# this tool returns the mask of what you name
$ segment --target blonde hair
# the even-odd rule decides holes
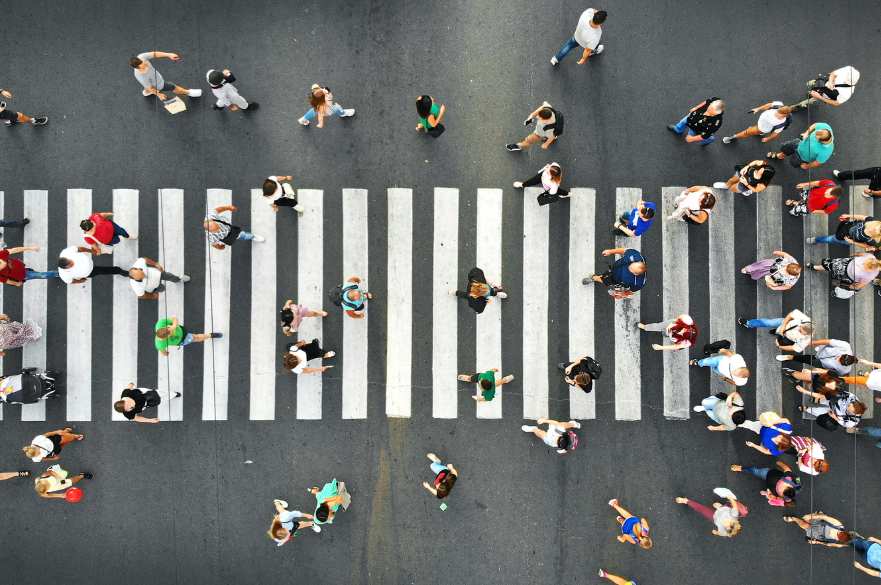
[[[471,282],[469,286],[469,295],[473,297],[477,297],[486,296],[490,291],[490,287],[486,283],[476,282]]]
[[[873,256],[871,256],[866,260],[865,267],[871,270],[876,270],[881,268],[881,260]]]
[[[35,482],[35,490],[38,494],[43,495],[49,492],[49,486],[45,480],[49,478],[38,478]]]
[[[38,447],[33,445],[29,445],[22,448],[23,453],[29,458],[33,458],[37,457],[41,454],[42,450]]]

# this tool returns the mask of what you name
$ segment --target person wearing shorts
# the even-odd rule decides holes
[[[433,486],[425,481],[421,482],[423,487],[439,499],[445,498],[452,489],[456,482],[458,477],[458,472],[452,464],[444,464],[440,458],[433,453],[427,453],[427,458],[431,461],[430,468],[435,475]]]
[[[184,347],[192,343],[200,343],[210,339],[223,337],[221,333],[215,332],[195,334],[187,332],[184,326],[180,323],[176,317],[167,317],[157,321],[154,327],[154,344],[158,352],[165,356],[169,355],[168,351],[169,347]]]
[[[494,399],[496,392],[496,388],[508,383],[514,380],[514,376],[510,374],[501,378],[496,381],[496,375],[499,371],[497,367],[483,372],[471,374],[459,374],[456,379],[463,382],[475,383],[476,387],[476,393],[471,397],[478,402],[488,402]]]
[[[540,418],[536,422],[536,426],[530,425],[524,425],[520,427],[523,432],[531,433],[542,440],[547,445],[555,449],[558,454],[562,455],[576,448],[578,443],[576,434],[570,429],[581,429],[581,424],[573,420],[564,423],[550,419]],[[539,428],[539,425],[547,423],[548,427],[546,431]]]
[[[651,537],[649,536],[650,528],[647,520],[633,515],[628,511],[622,507],[617,499],[613,499],[609,501],[609,506],[616,510],[619,514],[616,518],[620,528],[620,535],[617,536],[617,540],[623,543],[628,542],[632,544],[637,544],[642,548],[646,550],[651,549],[653,545]]]
[[[761,136],[762,144],[778,138],[780,133],[790,125],[792,118],[791,114],[792,108],[786,106],[780,101],[773,101],[754,108],[749,111],[754,114],[761,113],[758,119],[757,124],[730,136],[726,136],[721,139],[724,144],[729,144],[737,140],[753,136]]]
[[[26,123],[36,126],[46,125],[48,122],[48,116],[30,116],[23,113],[8,109],[6,101],[0,100],[0,121],[8,126]],[[11,100],[13,96],[10,90],[0,89],[0,96]]]
[[[524,127],[536,123],[533,132],[521,141],[517,143],[510,143],[505,146],[507,150],[513,152],[525,150],[537,143],[542,142],[541,148],[547,150],[563,132],[564,123],[562,114],[545,101],[541,106],[532,112],[524,122]]]
[[[818,167],[829,160],[834,151],[834,136],[831,126],[823,121],[811,125],[802,133],[800,137],[783,143],[778,151],[767,152],[766,158],[774,160],[782,160],[789,156],[791,166],[805,170]]]
[[[188,89],[182,86],[166,81],[162,75],[151,63],[152,59],[166,58],[175,62],[181,61],[181,57],[176,53],[156,51],[142,53],[130,58],[129,63],[133,69],[135,78],[143,87],[142,95],[147,96],[154,95],[164,101],[167,97],[163,92],[170,91],[179,96],[199,97],[203,94],[201,89]]]
[[[713,187],[717,189],[726,189],[735,194],[740,194],[744,196],[748,196],[759,193],[765,190],[774,176],[776,171],[768,162],[756,159],[744,165],[738,165],[734,167],[735,171],[734,175],[724,182],[720,181],[714,182]]]

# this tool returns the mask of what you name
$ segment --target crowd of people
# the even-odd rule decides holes
[[[621,238],[640,238],[658,218],[701,226],[709,220],[719,197],[761,196],[785,165],[808,176],[785,202],[790,216],[830,215],[838,211],[847,182],[869,180],[861,194],[868,198],[881,197],[881,167],[826,171],[837,140],[831,124],[817,120],[792,137],[785,136],[801,111],[811,107],[819,120],[826,107],[840,107],[852,98],[861,73],[853,66],[844,66],[807,82],[806,91],[792,91],[793,103],[771,98],[748,111],[759,118],[744,129],[721,138],[724,145],[756,138],[761,145],[783,140],[777,148],[735,166],[731,178],[686,188],[666,210],[660,202],[641,200],[612,223],[612,233]],[[726,390],[708,396],[692,409],[710,418],[709,431],[748,430],[758,438],[745,443],[766,458],[730,465],[730,472],[747,474],[763,482],[760,494],[771,507],[793,507],[802,485],[800,474],[818,476],[831,471],[826,446],[777,412],[763,412],[748,420],[742,390],[752,375],[751,367],[728,339],[704,343],[702,356],[688,360],[689,367],[707,368],[724,382]],[[858,357],[848,341],[816,337],[812,319],[801,309],[787,314],[737,318],[738,324],[750,330],[767,329],[775,338],[780,365],[802,410],[822,429],[881,438],[881,428],[859,426],[867,407],[852,390],[853,385],[881,392],[881,365],[868,356]],[[0,249],[0,282],[19,287],[34,279],[58,279],[71,286],[102,275],[127,279],[135,295],[143,301],[157,301],[168,285],[186,285],[189,274],[174,275],[152,258],[140,257],[128,267],[98,264],[97,259],[138,236],[115,222],[111,212],[93,212],[79,223],[83,239],[61,250],[54,270],[38,271],[13,256],[38,249],[30,245]],[[789,291],[806,269],[829,274],[837,298],[848,299],[871,285],[880,286],[881,219],[845,212],[833,234],[807,238],[807,243],[833,245],[833,256],[800,262],[791,254],[780,249],[741,268],[741,274],[772,291]],[[334,480],[306,491],[316,499],[313,514],[293,510],[286,501],[276,498],[268,536],[281,547],[306,527],[318,532],[352,502],[344,482]],[[298,330],[305,319],[325,318],[328,311],[287,300],[280,310],[281,335],[295,338],[280,358],[284,368],[296,375],[319,375],[334,366],[324,363],[337,355],[318,339],[299,339]],[[810,544],[854,548],[857,569],[881,577],[881,540],[862,536],[819,510],[801,517],[784,516],[783,521],[799,525]],[[604,284],[614,302],[625,302],[649,285],[649,258],[630,246],[602,250],[610,262],[606,270],[584,277],[583,285]],[[166,81],[153,64],[158,59],[181,60],[177,53],[150,50],[128,61],[145,97],[155,96],[172,115],[186,109],[184,98],[200,98],[202,91]],[[710,147],[721,131],[728,105],[715,95],[693,106],[667,129],[681,139],[685,148]],[[717,537],[737,537],[750,510],[729,488],[719,487],[712,508],[681,495],[672,499],[709,520]],[[0,403],[28,404],[60,395],[56,372],[30,368],[0,380]],[[557,68],[572,50],[581,48],[580,66],[604,53],[601,39],[608,12],[591,8],[584,11],[571,35],[549,62]],[[538,145],[547,152],[564,136],[564,113],[545,100],[522,122],[531,132],[505,148],[514,153]],[[698,347],[699,325],[685,312],[653,323],[634,322],[630,325],[663,340],[651,346],[657,351],[689,351]],[[223,205],[207,212],[203,224],[206,241],[219,252],[244,240],[258,245],[266,239],[233,222],[236,205]],[[112,407],[130,421],[156,424],[160,419],[143,413],[180,396],[161,389],[140,388],[132,381]],[[173,315],[166,315],[154,324],[155,349],[162,355],[222,337],[219,331],[193,332]],[[578,448],[580,422],[541,418],[520,428],[563,456]],[[479,315],[492,301],[509,299],[509,291],[475,266],[468,272],[463,290],[451,289],[449,295],[463,299]],[[93,478],[89,472],[71,474],[56,463],[33,480],[39,496],[77,501],[83,495],[76,483]],[[551,160],[529,178],[513,182],[513,188],[539,187],[538,206],[558,202],[571,196],[563,186],[563,165]],[[297,122],[322,128],[328,117],[354,117],[356,111],[336,103],[329,87],[313,83],[308,94],[309,109]],[[216,100],[214,109],[253,112],[259,105],[240,96],[230,69],[210,70],[205,77]],[[329,300],[352,319],[362,319],[373,296],[360,276],[354,275],[330,292]],[[22,451],[31,462],[58,461],[65,445],[85,439],[71,427],[37,435]],[[618,540],[649,550],[653,545],[648,519],[631,514],[614,498],[608,504],[617,512]],[[274,212],[290,207],[296,219],[305,212],[287,174],[265,178],[262,193]],[[590,393],[603,368],[593,357],[586,355],[558,364],[564,383]],[[0,352],[36,341],[43,333],[37,324],[0,315]],[[428,94],[416,96],[417,132],[440,138],[447,106]],[[458,381],[474,385],[475,402],[497,401],[497,389],[515,379],[494,369],[457,375]],[[421,485],[438,500],[450,496],[460,471],[433,453],[427,453],[434,480]],[[0,118],[7,124],[46,125],[48,118],[11,111],[0,101]],[[599,569],[599,576],[619,585],[636,583]],[[1,226],[25,229],[29,219],[0,221]],[[0,480],[30,476],[29,470],[0,473]],[[836,246],[855,246],[859,251],[851,255]],[[13,93],[3,88],[0,95],[10,100]],[[792,456],[795,468],[781,458]]]

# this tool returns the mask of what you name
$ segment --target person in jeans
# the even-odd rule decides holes
[[[604,257],[621,255],[609,268],[606,272],[601,275],[594,274],[582,280],[582,284],[601,283],[609,287],[609,294],[617,300],[630,297],[643,288],[646,282],[647,263],[641,252],[634,249],[614,248],[601,251]]]
[[[498,367],[481,373],[467,374],[459,374],[456,379],[460,381],[472,383],[476,385],[476,393],[471,397],[478,402],[490,402],[495,396],[496,388],[511,382],[514,380],[514,376],[509,374],[496,381],[496,375],[499,371]]]
[[[816,417],[819,425],[828,430],[837,429],[836,424],[846,429],[858,426],[866,409],[866,405],[857,399],[854,393],[839,388],[835,389],[829,389],[822,387],[817,391],[806,389],[801,385],[797,385],[795,390],[815,400],[817,405],[804,408],[800,404],[798,410],[805,412]]]
[[[435,475],[432,485],[425,481],[422,482],[422,486],[433,495],[439,499],[447,497],[458,479],[458,472],[452,464],[445,464],[438,456],[433,453],[427,453],[427,458],[431,461],[430,468]]]
[[[802,273],[802,267],[793,256],[781,250],[777,250],[772,253],[772,258],[761,259],[741,268],[740,272],[755,281],[762,280],[767,288],[774,291],[783,291],[791,289],[799,280]]]
[[[240,240],[264,242],[265,238],[247,231],[228,222],[226,217],[222,216],[223,213],[237,211],[238,208],[234,205],[223,205],[218,207],[204,218],[203,225],[208,241],[214,248],[222,250]]]
[[[761,142],[765,143],[775,139],[789,126],[792,120],[792,108],[786,106],[780,101],[772,101],[752,109],[750,113],[761,113],[758,119],[757,124],[730,136],[726,136],[721,139],[724,144],[730,144],[734,141],[752,136],[761,136]]]
[[[795,217],[801,217],[809,214],[830,215],[839,208],[839,200],[842,195],[842,188],[830,179],[820,179],[812,181],[798,183],[795,188],[800,189],[800,199],[787,199],[785,203],[789,208],[789,214]]]
[[[432,137],[436,138],[442,134],[445,128],[441,122],[445,114],[446,109],[445,105],[437,103],[430,95],[422,95],[416,98],[416,108],[419,118],[419,122],[416,127],[416,132],[425,132]]]
[[[707,145],[715,141],[715,134],[722,124],[725,106],[724,101],[717,97],[711,97],[690,109],[686,115],[674,125],[667,125],[668,129],[678,135],[685,135],[685,141],[689,143],[699,142],[703,145]]]
[[[241,110],[250,112],[258,109],[259,105],[256,101],[249,102],[239,94],[238,89],[232,84],[237,80],[229,69],[224,69],[220,71],[212,69],[206,73],[206,78],[211,88],[212,92],[217,100],[213,107],[216,110],[228,109],[231,111]]]
[[[792,311],[783,318],[758,318],[746,320],[740,316],[737,321],[740,326],[749,329],[772,329],[776,337],[776,344],[780,350],[796,353],[802,353],[811,342],[813,330],[810,318],[798,309]]]
[[[334,101],[333,96],[329,88],[321,86],[317,84],[312,84],[310,90],[309,99],[310,109],[297,122],[304,126],[308,126],[317,118],[317,128],[323,128],[325,118],[332,115],[337,116],[341,118],[355,116],[355,109],[346,109]]]
[[[872,216],[853,214],[841,214],[839,218],[840,222],[835,233],[824,236],[808,237],[805,241],[810,244],[837,244],[847,246],[853,245],[867,252],[875,252],[881,250],[881,221]]]
[[[83,236],[85,243],[89,245],[93,254],[98,255],[104,253],[103,246],[109,247],[118,244],[122,238],[136,240],[137,236],[131,236],[125,229],[109,219],[113,216],[113,212],[96,212],[80,222],[80,227],[84,232]],[[107,255],[113,252],[111,250],[106,250]]]
[[[263,196],[271,200],[271,206],[274,212],[278,212],[280,207],[285,207],[290,208],[301,215],[304,213],[304,206],[298,203],[295,190],[288,181],[293,180],[293,176],[269,176],[264,182],[262,188]]]
[[[781,519],[787,523],[794,523],[805,532],[805,540],[810,544],[817,544],[832,548],[842,548],[848,546],[853,538],[853,534],[845,530],[843,523],[836,518],[827,515],[822,512],[815,512],[800,517],[790,516],[785,516]]]
[[[881,197],[881,167],[871,167],[869,168],[854,170],[833,170],[834,176],[840,181],[869,180],[869,185],[861,193],[865,198]]]
[[[27,217],[19,220],[0,218],[0,227],[23,228],[31,222]]]
[[[853,562],[854,567],[867,574],[874,577],[881,577],[881,540],[875,537],[870,537],[866,539],[854,534],[851,544],[858,559]]]
[[[767,499],[769,505],[779,507],[794,507],[796,495],[801,488],[800,480],[794,474],[791,468],[782,461],[777,460],[774,468],[749,466],[745,467],[734,463],[729,467],[733,473],[746,472],[760,479],[765,482],[766,488],[759,493]]]
[[[18,254],[30,251],[39,251],[39,246],[25,246],[0,249],[0,283],[21,287],[27,280],[40,279],[58,278],[60,274],[56,271],[35,271],[28,267],[19,259],[9,257],[13,254]]]
[[[165,356],[169,355],[168,351],[169,347],[177,347],[182,348],[192,343],[202,343],[209,339],[221,338],[222,334],[218,332],[208,332],[199,334],[189,333],[176,317],[158,319],[154,327],[154,344],[156,349],[161,355]]]
[[[512,186],[517,189],[534,186],[541,186],[543,190],[537,197],[540,206],[548,203],[557,201],[561,198],[567,198],[570,196],[568,191],[560,186],[562,181],[563,174],[561,165],[556,162],[551,162],[544,166],[534,175],[524,181],[515,181]]]
[[[159,389],[137,388],[134,383],[130,383],[122,392],[119,400],[114,403],[114,410],[122,415],[127,419],[136,422],[155,424],[160,422],[159,417],[146,417],[141,415],[147,408],[156,408],[162,403],[182,396],[181,392],[175,392],[174,396],[170,396],[168,390]]]
[[[828,338],[812,340],[809,345],[814,349],[814,354],[799,354],[795,355],[783,354],[777,356],[778,360],[785,363],[790,361],[811,366],[815,368],[821,368],[837,376],[844,376],[850,374],[852,368],[859,360],[853,353],[852,345],[846,341]]]
[[[581,429],[581,424],[573,420],[565,423],[550,419],[540,418],[536,420],[536,425],[521,425],[522,432],[530,433],[539,438],[547,445],[552,448],[560,455],[562,455],[576,449],[578,444],[578,439],[577,435],[573,429]],[[546,423],[548,426],[547,430],[542,430],[539,426]]]
[[[768,187],[777,170],[766,161],[756,159],[744,165],[735,165],[735,174],[726,181],[718,181],[713,183],[713,187],[717,189],[726,189],[732,193],[745,196],[749,196],[763,192]]]
[[[823,121],[811,125],[802,133],[800,137],[783,143],[780,150],[767,153],[766,158],[774,160],[782,160],[787,157],[791,157],[789,161],[792,166],[805,170],[818,167],[829,160],[834,151],[834,136],[831,126]]]
[[[579,46],[583,48],[582,56],[577,63],[582,66],[591,56],[601,54],[604,48],[599,42],[602,35],[602,25],[607,17],[607,11],[589,8],[581,14],[574,33],[562,46],[558,52],[550,59],[551,66],[555,66],[561,61],[574,49]]]
[[[714,432],[731,431],[747,422],[742,395],[733,390],[730,394],[720,393],[704,398],[700,404],[693,407],[693,412],[703,412],[713,421],[718,425],[708,425],[707,429]]]
[[[564,126],[564,119],[561,113],[552,107],[548,102],[544,101],[541,106],[534,110],[524,122],[523,126],[528,126],[534,122],[535,126],[532,133],[518,143],[510,143],[505,146],[507,150],[513,152],[524,150],[529,148],[535,144],[541,142],[541,148],[546,150],[563,134]]]
[[[640,322],[637,325],[640,330],[651,332],[660,332],[666,335],[674,343],[665,345],[654,343],[652,345],[653,349],[657,351],[675,351],[683,349],[687,349],[693,346],[698,336],[698,329],[692,317],[687,314],[682,314],[671,320],[645,324]]]
[[[140,300],[158,300],[160,292],[165,290],[164,280],[175,283],[181,282],[186,283],[190,281],[190,275],[184,274],[179,277],[165,270],[163,266],[153,259],[146,257],[141,257],[136,260],[128,271],[129,283],[131,287]]]
[[[202,94],[202,89],[188,89],[182,86],[165,81],[164,77],[156,70],[151,61],[155,59],[166,58],[174,62],[180,61],[181,57],[176,53],[159,51],[143,52],[135,57],[130,58],[129,63],[136,79],[143,87],[142,93],[145,97],[153,95],[164,101],[167,97],[163,92],[170,91],[179,96],[188,96],[192,98],[199,98]]]
[[[735,495],[729,489],[720,487],[713,490],[716,495],[727,500],[727,504],[713,503],[713,509],[685,497],[675,497],[674,502],[687,506],[714,524],[713,535],[728,538],[732,538],[739,534],[742,527],[739,519],[746,516],[748,512],[747,507],[738,501]]]
[[[602,370],[598,362],[592,357],[586,355],[567,363],[559,363],[558,367],[563,374],[564,380],[568,385],[576,387],[587,393],[592,392],[593,381],[597,379],[601,376]]]
[[[654,220],[657,207],[655,203],[639,200],[634,208],[627,212],[621,215],[613,225],[613,234],[630,237],[639,237],[647,231],[651,226]]]
[[[479,314],[483,312],[487,304],[491,302],[494,296],[500,299],[507,299],[508,296],[501,284],[489,284],[482,269],[475,267],[468,272],[468,280],[465,291],[460,291],[456,289],[450,289],[449,294],[456,297],[466,299],[467,303],[475,312]]]
[[[300,529],[311,528],[315,532],[321,532],[321,527],[314,523],[314,516],[310,514],[294,510],[288,510],[288,503],[283,500],[275,499],[273,503],[276,513],[273,518],[268,534],[279,547],[285,544],[295,537],[297,533]]]
[[[688,362],[690,366],[707,367],[725,382],[734,386],[743,386],[749,381],[750,371],[746,366],[746,362],[742,356],[729,349],[719,347],[718,354],[701,359],[692,359]]]
[[[88,278],[104,275],[115,275],[128,277],[128,271],[115,266],[98,266],[94,264],[92,249],[80,246],[69,246],[62,251],[57,262],[59,278],[67,284],[84,284]]]

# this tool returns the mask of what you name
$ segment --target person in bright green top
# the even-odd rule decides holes
[[[795,167],[799,167],[805,170],[815,168],[828,161],[834,151],[834,137],[832,129],[827,123],[820,122],[813,124],[802,133],[800,137],[783,143],[780,151],[767,153],[767,158],[781,160],[791,155],[790,164]]]
[[[478,402],[490,402],[495,396],[496,388],[514,380],[514,376],[509,374],[496,381],[496,375],[499,371],[496,367],[481,373],[470,374],[460,374],[456,377],[459,381],[468,382],[476,384],[476,393],[471,397]]]
[[[203,342],[208,339],[217,338],[221,338],[223,334],[215,332],[196,334],[187,332],[184,326],[180,324],[176,317],[166,318],[159,319],[154,327],[154,343],[155,347],[160,354],[167,356],[169,347],[183,347],[194,342]]]
[[[345,511],[351,503],[351,497],[346,490],[345,482],[339,482],[334,478],[331,482],[326,483],[321,490],[316,486],[307,490],[308,493],[315,495],[316,501],[316,507],[313,520],[314,524],[332,524],[335,514],[341,505]]]
[[[432,133],[431,131],[438,127],[443,128],[441,121],[445,113],[445,106],[434,101],[432,97],[427,95],[421,95],[416,100],[416,106],[420,121],[416,127],[416,131],[424,131],[434,136],[438,132]]]

